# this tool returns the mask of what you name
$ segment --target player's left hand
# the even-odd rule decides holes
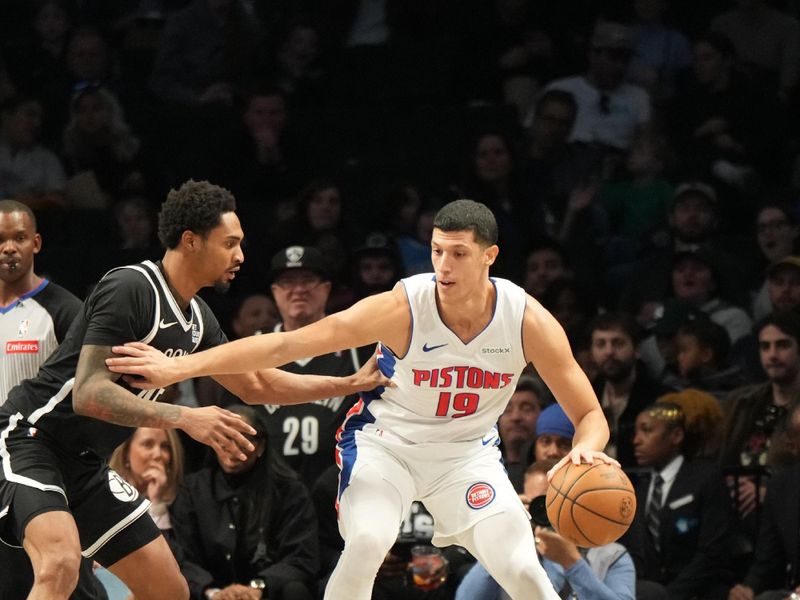
[[[145,390],[163,388],[179,381],[179,377],[172,375],[172,367],[174,359],[168,357],[156,348],[140,342],[131,342],[121,346],[113,346],[112,351],[119,356],[106,359],[106,365],[110,372],[123,374],[123,378],[127,384],[134,388]]]
[[[620,463],[602,452],[587,449],[579,445],[575,445],[569,453],[562,458],[547,474],[549,482],[557,471],[568,462],[572,462],[575,466],[583,463],[592,464],[597,461],[619,467]]]

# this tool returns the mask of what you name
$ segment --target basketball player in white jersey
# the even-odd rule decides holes
[[[106,359],[111,370],[143,376],[136,385],[145,388],[162,386],[185,378],[205,374],[226,374],[283,364],[293,359],[378,342],[378,364],[394,385],[361,395],[338,434],[337,458],[341,469],[339,492],[339,524],[346,546],[326,588],[326,600],[368,600],[378,567],[395,540],[399,524],[414,500],[421,500],[435,518],[434,545],[460,544],[470,551],[514,600],[559,598],[538,561],[528,517],[501,464],[495,424],[504,409],[526,364],[532,362],[576,427],[572,451],[562,462],[614,461],[601,452],[610,436],[606,420],[589,382],[573,358],[564,330],[540,304],[512,282],[489,277],[489,268],[498,256],[496,220],[486,205],[462,199],[444,206],[435,218],[431,246],[435,273],[404,278],[392,291],[368,297],[350,308],[295,331],[248,338],[189,356],[170,359],[141,343],[113,349],[129,356]]]

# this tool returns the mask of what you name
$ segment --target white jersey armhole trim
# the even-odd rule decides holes
[[[155,311],[153,325],[149,333],[144,338],[138,341],[144,343],[149,343],[155,336],[158,331],[161,314],[160,299],[157,287],[151,277],[147,270],[138,265],[130,265],[119,268],[126,268],[141,272],[153,290],[155,301]],[[171,298],[171,294],[167,296]]]
[[[187,321],[182,311],[178,305],[160,269],[151,261],[145,261],[141,264],[146,266],[152,272],[162,288],[167,299],[169,305],[184,330],[188,332],[191,327],[192,321]],[[195,311],[196,305],[192,305],[192,318],[198,313]]]

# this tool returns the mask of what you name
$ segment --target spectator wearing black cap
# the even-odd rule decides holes
[[[335,434],[356,398],[350,396],[329,398],[310,403],[291,405],[265,405],[270,445],[299,474],[302,481],[311,488],[319,475],[334,462]],[[282,321],[275,326],[275,331],[292,331],[324,318],[331,287],[329,264],[319,249],[313,247],[291,246],[276,253],[271,260],[271,290]],[[361,365],[356,349],[293,361],[280,368],[294,373],[345,376],[356,372]]]
[[[372,232],[366,236],[362,245],[356,248],[351,255],[353,300],[354,302],[370,295],[390,290],[404,275],[403,265],[398,250],[390,237],[380,232]]]
[[[698,308],[709,315],[712,320],[725,328],[732,343],[751,332],[752,321],[745,310],[731,303],[726,297],[726,282],[722,273],[723,267],[716,253],[707,248],[701,248],[695,251],[687,251],[679,252],[674,255],[671,276],[671,286],[673,296]]]

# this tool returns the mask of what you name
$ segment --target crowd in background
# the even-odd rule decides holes
[[[672,598],[753,598],[755,592],[792,589],[800,583],[797,513],[772,488],[800,489],[796,467],[800,382],[800,115],[800,5],[794,1],[739,0],[693,3],[647,0],[537,2],[525,0],[1,0],[0,9],[0,194],[34,207],[44,240],[36,270],[82,297],[110,267],[159,256],[156,213],[168,190],[189,178],[210,180],[234,191],[245,233],[245,262],[228,296],[205,295],[231,338],[301,326],[391,286],[402,276],[431,270],[429,244],[434,214],[444,203],[463,196],[487,204],[499,219],[501,252],[492,274],[513,279],[552,312],[561,323],[608,416],[612,437],[609,449],[641,484],[639,541],[628,541],[638,579],[664,585]],[[262,454],[279,466],[253,467],[260,481],[291,490],[292,507],[278,493],[266,507],[253,504],[248,475],[222,472],[192,445],[178,453],[175,439],[147,437],[152,447],[170,446],[160,471],[136,475],[120,455],[117,468],[134,478],[140,491],[157,497],[155,518],[171,538],[196,596],[250,564],[247,578],[280,562],[272,552],[280,546],[291,564],[269,574],[290,599],[316,589],[319,566],[338,552],[333,507],[335,468],[316,462],[310,476],[296,458],[292,473],[282,460],[305,455],[307,415],[286,416],[281,429],[269,428],[276,409],[264,413]],[[552,456],[536,456],[536,416],[552,400],[534,375],[517,394],[533,395],[529,403],[512,401],[500,427],[508,470],[522,494],[527,467]],[[182,551],[175,539],[190,536],[204,490],[221,502],[240,497],[246,505],[220,521],[249,535],[245,553],[220,531],[213,548],[196,538]],[[690,495],[700,506],[653,533],[648,518],[657,483],[652,470],[686,495],[661,504],[676,512]],[[202,379],[172,390],[182,402],[236,402]],[[307,276],[286,279],[280,256],[296,246],[317,249]],[[381,569],[387,581],[405,571],[402,543]],[[314,308],[293,315],[289,295],[307,293]],[[320,514],[319,533],[282,517]],[[326,406],[332,429],[350,405]],[[693,467],[690,487],[676,483],[684,461]],[[471,565],[456,552],[448,556],[452,573]],[[182,499],[176,483],[185,469],[191,497]],[[387,597],[411,597],[388,584],[375,588]],[[370,351],[363,349],[351,357],[355,368]],[[419,595],[454,594],[452,581],[446,588]],[[788,528],[774,518],[787,510]]]

